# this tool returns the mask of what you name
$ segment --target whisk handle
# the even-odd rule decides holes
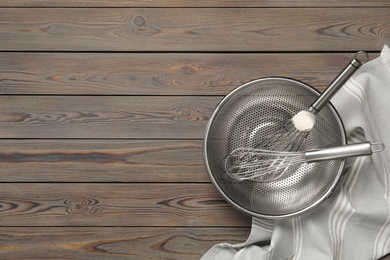
[[[381,152],[384,148],[383,143],[379,142],[375,143],[371,143],[368,141],[366,142],[357,143],[353,144],[349,144],[341,146],[325,148],[320,148],[322,149],[308,151],[304,153],[304,157],[307,162],[311,162],[327,160],[338,159],[350,157],[363,156],[370,155],[375,152]]]

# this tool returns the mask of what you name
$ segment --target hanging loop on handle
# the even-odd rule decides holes
[[[363,51],[358,51],[353,57],[353,59],[358,61],[360,64],[364,64],[365,63],[369,60],[369,56],[367,52]],[[359,59],[359,56],[363,56],[363,59]]]
[[[374,142],[376,143],[371,143],[371,148],[373,153],[380,152],[384,150],[385,149],[385,145],[381,142]]]

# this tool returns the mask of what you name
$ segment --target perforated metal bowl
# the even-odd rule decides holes
[[[252,216],[271,219],[294,217],[310,210],[329,197],[336,186],[341,176],[345,161],[341,159],[308,164],[304,163],[295,167],[289,167],[283,178],[270,182],[239,181],[226,174],[224,167],[224,161],[231,151],[239,147],[253,147],[265,138],[272,138],[272,134],[279,126],[279,122],[284,122],[300,111],[308,108],[319,95],[318,91],[303,82],[287,78],[275,77],[268,77],[249,82],[237,88],[225,97],[216,108],[210,119],[206,128],[203,148],[205,165],[211,181],[224,198],[237,209]],[[345,132],[341,119],[333,106],[329,102],[316,116],[317,120],[315,125],[304,144],[303,150],[313,149],[320,147],[336,146],[346,144]]]

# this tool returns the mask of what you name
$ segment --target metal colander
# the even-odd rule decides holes
[[[345,161],[341,159],[308,164],[304,163],[294,167],[289,167],[282,178],[271,182],[239,181],[226,174],[224,167],[224,160],[235,149],[241,147],[254,147],[264,139],[271,139],[274,143],[279,141],[273,139],[273,134],[282,123],[290,119],[298,112],[308,108],[319,95],[318,91],[308,85],[296,80],[277,77],[270,77],[252,81],[237,88],[225,97],[217,107],[211,117],[207,126],[204,141],[204,157],[207,171],[212,182],[226,200],[238,209],[253,216],[265,218],[285,218],[295,216],[307,211],[319,204],[331,194],[341,176]],[[314,128],[308,136],[304,144],[303,150],[325,147],[343,145],[346,141],[343,125],[336,111],[331,104],[327,104],[316,116],[317,120]]]

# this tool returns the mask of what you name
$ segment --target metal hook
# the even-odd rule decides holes
[[[371,143],[372,152],[374,153],[383,151],[385,149],[385,145],[381,142],[374,142],[376,143]]]
[[[367,52],[363,51],[359,51],[356,53],[355,54],[353,58],[362,64],[366,63],[369,59],[369,56]],[[359,54],[360,56],[364,55],[364,59],[362,60],[358,59]]]

